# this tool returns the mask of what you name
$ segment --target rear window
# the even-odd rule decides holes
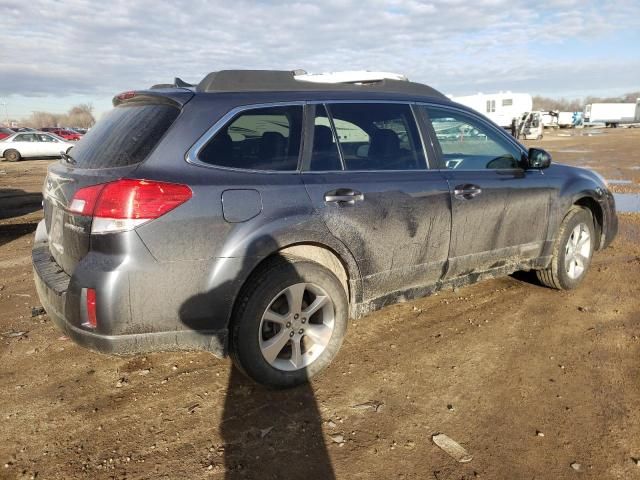
[[[179,113],[179,109],[173,106],[164,105],[138,105],[132,106],[122,105],[115,108],[108,113],[85,135],[79,143],[72,148],[70,154],[77,163],[78,168],[94,169],[127,166],[142,162],[156,145],[175,120]]]

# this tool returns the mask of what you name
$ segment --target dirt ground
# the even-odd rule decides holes
[[[252,384],[231,368],[230,362],[202,353],[163,353],[132,357],[105,356],[78,347],[60,333],[46,315],[31,315],[39,303],[31,278],[30,245],[37,221],[41,218],[39,193],[49,160],[0,164],[0,477],[51,479],[89,478],[244,479],[298,478],[315,479],[489,479],[640,478],[640,214],[621,214],[619,237],[609,249],[596,254],[589,276],[577,291],[559,292],[538,286],[530,274],[520,274],[386,308],[352,324],[336,362],[308,386],[277,393]],[[556,160],[598,169],[607,178],[632,180],[626,191],[640,188],[640,130],[617,129],[589,135],[587,131],[558,131],[535,143],[549,150]],[[431,442],[432,435],[441,431],[463,445],[474,458],[467,464],[458,463]]]

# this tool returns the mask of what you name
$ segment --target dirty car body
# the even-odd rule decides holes
[[[350,318],[357,318],[386,305],[422,296],[448,285],[460,285],[516,271],[549,268],[562,221],[575,205],[587,210],[593,216],[594,250],[606,247],[617,233],[614,199],[601,178],[589,171],[558,164],[537,165],[532,157],[545,152],[528,150],[484,117],[429,88],[389,79],[374,85],[316,85],[298,88],[290,81],[276,82],[285,72],[224,72],[216,78],[210,75],[197,86],[171,86],[121,94],[114,99],[114,110],[69,151],[70,158],[51,165],[44,186],[44,219],[37,228],[33,250],[34,277],[41,301],[58,326],[78,343],[103,352],[130,353],[159,350],[202,349],[223,357],[230,350],[230,333],[252,279],[275,257],[301,259],[326,268],[344,289]],[[329,291],[320,281],[314,295]],[[161,199],[147,209],[149,198]]]

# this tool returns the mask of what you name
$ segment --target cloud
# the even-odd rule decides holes
[[[0,95],[43,96],[85,95],[106,96],[125,90],[170,81],[175,75],[196,83],[209,71],[231,68],[304,68],[310,71],[373,69],[397,71],[451,93],[471,93],[478,90],[515,89],[565,93],[578,85],[584,89],[602,87],[602,81],[614,89],[637,85],[640,71],[640,60],[630,47],[608,55],[593,51],[591,46],[617,38],[622,31],[639,32],[640,4],[634,1],[609,2],[564,0],[528,1],[485,0],[383,1],[329,0],[316,4],[238,0],[231,2],[199,0],[166,2],[117,0],[102,3],[79,0],[31,0],[27,2],[0,0],[3,27],[0,31]]]

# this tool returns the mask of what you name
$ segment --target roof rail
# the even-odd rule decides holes
[[[339,82],[334,78],[334,82],[305,81],[304,77],[309,75],[299,70],[293,71],[261,70],[223,70],[216,72],[210,72],[196,87],[197,92],[229,92],[294,91],[353,91],[409,94],[442,98],[446,98],[442,93],[426,85],[405,80],[382,77],[382,78],[363,79],[361,74],[360,80],[352,80],[348,83]],[[367,72],[375,74],[374,77],[378,77],[387,72]],[[296,80],[296,75],[303,78]]]
[[[305,72],[300,75],[294,70],[294,78],[299,81],[303,81],[321,83],[357,83],[359,84],[377,82],[386,79],[408,81],[407,77],[401,74],[389,72],[373,71],[347,71],[331,72],[315,74],[309,74]]]

